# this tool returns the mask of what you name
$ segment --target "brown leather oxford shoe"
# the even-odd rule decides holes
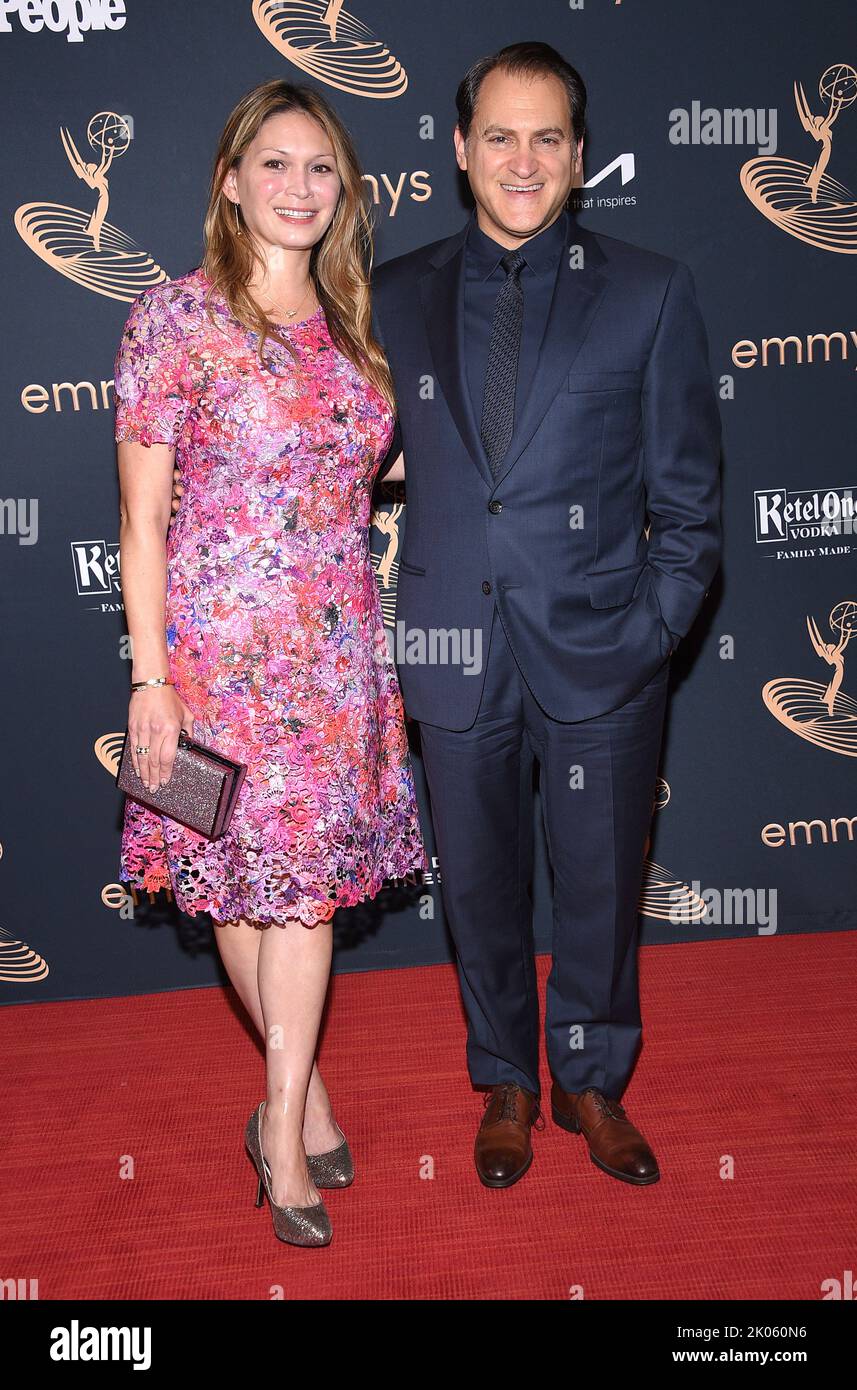
[[[509,1187],[523,1176],[532,1162],[531,1127],[544,1129],[544,1121],[535,1094],[513,1083],[502,1083],[492,1088],[485,1097],[485,1113],[476,1137],[474,1153],[477,1172],[483,1184],[493,1188]]]
[[[646,1185],[658,1181],[660,1174],[656,1158],[643,1136],[628,1119],[624,1108],[616,1101],[607,1097],[595,1087],[587,1087],[580,1093],[565,1093],[554,1080],[551,1094],[552,1116],[558,1126],[572,1133],[583,1133],[589,1146],[591,1161],[614,1178],[637,1185]]]

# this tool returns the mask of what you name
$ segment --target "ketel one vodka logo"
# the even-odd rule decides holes
[[[120,576],[119,542],[107,543],[101,539],[96,541],[71,542],[71,548],[77,592],[80,597],[92,600],[87,607],[105,612],[122,611]]]
[[[790,490],[783,488],[758,490],[754,493],[756,541],[761,544],[777,543],[784,544],[808,540],[832,540],[847,538],[853,542],[857,532],[857,500],[854,487]]]

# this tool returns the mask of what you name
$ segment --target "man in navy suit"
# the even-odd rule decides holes
[[[532,864],[533,760],[538,760],[545,829],[553,876],[553,939],[545,1021],[553,1119],[563,1129],[584,1135],[594,1162],[617,1179],[644,1185],[660,1177],[656,1157],[620,1104],[641,1039],[637,967],[638,898],[656,781],[671,654],[699,611],[720,560],[719,416],[692,275],[684,263],[579,227],[566,206],[582,156],[586,92],[579,74],[547,44],[516,44],[474,64],[458,88],[455,152],[475,198],[475,210],[460,232],[379,266],[373,276],[373,326],[388,355],[398,399],[398,427],[385,476],[407,478],[407,523],[398,576],[399,675],[406,709],[419,723],[448,922],[453,936],[468,1027],[467,1058],[471,1081],[487,1091],[474,1153],[479,1178],[490,1187],[510,1186],[532,1162],[530,1128],[540,1120],[539,1019],[529,884]]]

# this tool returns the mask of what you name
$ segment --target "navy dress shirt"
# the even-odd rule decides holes
[[[481,422],[491,331],[497,294],[507,275],[500,262],[509,249],[497,242],[478,227],[475,209],[471,216],[465,243],[464,326],[466,372],[478,430]],[[556,281],[557,271],[569,237],[569,214],[564,209],[552,224],[522,244],[519,249],[525,259],[520,278],[524,304],[515,401],[515,421],[519,417],[534,375]]]

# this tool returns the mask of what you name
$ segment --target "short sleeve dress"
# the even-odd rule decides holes
[[[229,829],[214,842],[129,797],[125,802],[120,858],[121,881],[144,891],[171,888],[179,907],[192,915],[208,911],[217,924],[244,920],[261,927],[298,921],[310,927],[376,893],[384,883],[427,868],[397,677],[385,634],[368,542],[372,483],[393,434],[394,418],[384,398],[333,343],[323,309],[284,330],[304,370],[270,337],[260,364],[257,334],[241,325],[219,293],[212,296],[213,323],[204,306],[210,283],[202,269],[147,289],[133,302],[115,361],[115,439],[174,445],[184,493],[167,535],[166,636],[170,678],[194,715],[194,738],[246,763],[248,770]]]

